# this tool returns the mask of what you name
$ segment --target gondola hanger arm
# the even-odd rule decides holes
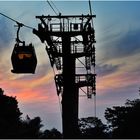
[[[19,38],[19,34],[20,28],[24,26],[22,23],[16,22],[18,27],[17,32],[17,36],[16,41],[19,43],[23,43],[25,41],[21,41]]]

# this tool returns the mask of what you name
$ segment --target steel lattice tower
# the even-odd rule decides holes
[[[92,22],[93,18],[97,16],[93,15],[69,15],[65,16],[61,14],[57,16],[36,16],[37,19],[40,19],[41,23],[38,24],[38,30],[34,29],[33,32],[35,34],[39,37],[42,43],[47,42],[46,49],[50,60],[51,66],[57,70],[57,74],[55,75],[55,79],[57,94],[62,96],[62,118],[63,134],[64,138],[76,138],[79,132],[78,125],[78,115],[79,89],[83,88],[86,92],[88,98],[92,98],[92,94],[95,95],[96,93],[96,87],[95,60],[95,33],[94,28]],[[77,62],[78,59],[82,59],[81,63],[83,64],[83,69],[78,71]]]

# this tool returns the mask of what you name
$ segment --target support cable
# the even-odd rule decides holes
[[[89,5],[90,15],[92,15],[92,10],[91,5],[91,1],[89,0]],[[92,27],[93,25],[93,17],[92,19]]]
[[[94,94],[94,115],[96,118],[96,94]],[[90,15],[92,15],[92,14],[91,1],[89,0],[89,7]],[[94,26],[93,22],[93,18],[91,19],[92,27]],[[94,75],[95,73],[95,65],[94,67]]]
[[[84,91],[81,87],[80,89],[81,91],[87,95],[86,91]]]
[[[92,15],[92,12],[91,1],[89,0],[89,5],[90,15]],[[92,28],[94,26],[93,22],[93,18],[91,20],[92,24]],[[95,72],[95,66],[94,68],[94,74]]]
[[[56,15],[59,15],[57,13],[49,1],[47,0],[47,2]]]
[[[1,15],[15,22],[19,25],[21,25],[25,27],[31,29],[35,29],[33,27],[29,26],[17,21],[14,19],[2,13],[0,13],[0,15]]]
[[[96,118],[96,95],[94,95],[94,115]]]
[[[57,8],[53,1],[51,1],[51,2],[55,8],[58,12],[60,14],[61,14],[60,10]]]
[[[61,101],[59,96],[58,95],[59,105],[59,106],[61,117],[62,119],[62,106]]]
[[[86,67],[84,63],[78,58],[76,59],[85,67]]]

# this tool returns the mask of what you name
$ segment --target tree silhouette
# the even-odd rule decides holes
[[[18,107],[18,103],[15,97],[10,97],[6,95],[4,95],[4,91],[0,88],[0,138],[39,138],[41,134],[41,133],[40,129],[42,125],[41,126],[41,121],[40,117],[35,117],[34,119],[30,119],[28,116],[28,119],[24,120],[21,119],[21,117],[22,113],[20,111]]]
[[[61,139],[62,138],[62,134],[56,129],[54,128],[50,130],[46,130],[44,131],[42,136],[41,137],[41,138],[46,139]]]
[[[90,117],[86,118],[81,118],[79,121],[79,125],[82,135],[81,134],[82,138],[107,138],[107,133],[105,131],[106,127],[107,126],[103,124],[101,120],[96,117]]]
[[[112,108],[107,108],[105,112],[105,118],[107,119],[109,126],[112,131],[112,137],[115,138],[140,138],[140,132],[139,134],[140,124],[140,99],[137,99],[132,101],[128,100],[127,100],[124,106],[116,106]]]
[[[23,139],[29,138],[33,139],[37,138],[41,138],[39,137],[43,134],[42,133],[40,129],[43,125],[42,126],[40,117],[35,117],[34,119],[30,119],[30,118],[23,121],[23,119],[21,122],[19,126],[19,131],[18,131],[20,135],[18,136],[21,138],[25,138]]]
[[[11,97],[4,95],[4,91],[0,88],[0,138],[5,138],[5,135],[8,139],[9,138],[16,134],[16,130],[18,130],[18,126],[20,121],[20,118],[22,114],[19,109],[18,107],[18,103],[16,99],[17,98]]]

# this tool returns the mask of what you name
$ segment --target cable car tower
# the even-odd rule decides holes
[[[94,15],[60,15],[56,16],[35,16],[42,22],[38,24],[38,30],[34,29],[33,32],[35,34],[39,37],[42,43],[47,42],[46,49],[49,56],[50,62],[52,67],[56,67],[57,73],[55,76],[55,82],[58,95],[62,94],[62,108],[63,134],[64,138],[75,138],[78,134],[79,130],[78,129],[78,105],[79,89],[85,88],[82,90],[84,91],[86,87],[86,93],[88,98],[92,98],[92,95],[96,95],[96,89],[95,84],[96,80],[95,67],[95,45],[94,47],[95,39],[95,33],[92,21],[93,18],[97,16]],[[80,61],[84,66],[84,70],[78,72],[78,69],[76,61],[82,58],[82,62]]]

